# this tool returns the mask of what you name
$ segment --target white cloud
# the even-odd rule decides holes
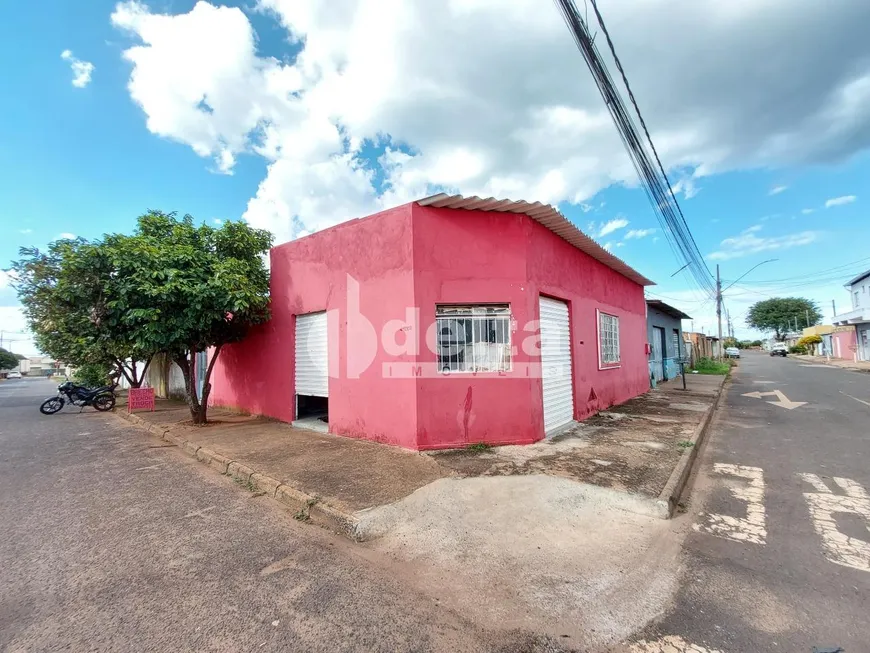
[[[616,218],[605,223],[604,222],[596,232],[599,237],[603,237],[625,227],[630,223],[626,218]]]
[[[212,218],[212,223],[217,226],[219,226],[223,225],[224,221],[224,220],[217,218]]]
[[[789,187],[785,185],[781,185],[771,188],[768,194],[772,196],[772,195],[776,195],[781,193],[787,190]]]
[[[802,214],[807,215],[814,213],[815,209],[809,208],[804,208],[806,209],[802,209],[801,212]]]
[[[855,195],[848,195],[829,199],[825,203],[825,208],[830,208],[832,207],[846,205],[855,202],[857,198]]]
[[[613,247],[613,243],[609,242],[607,243],[606,243],[602,246],[607,252],[612,251]]]
[[[756,235],[763,228],[759,225],[755,225],[746,229],[737,236],[722,240],[719,249],[708,255],[708,260],[729,260],[767,251],[787,249],[798,246],[807,245],[817,240],[817,233],[809,231],[767,238]]]
[[[624,240],[637,239],[641,239],[646,237],[656,232],[656,228],[651,228],[647,229],[633,229],[628,231],[624,236]]]
[[[62,52],[60,56],[64,60],[70,63],[73,74],[72,85],[78,88],[84,88],[90,83],[93,71],[95,70],[95,66],[90,62],[81,60],[75,57],[71,51],[67,49]]]
[[[33,230],[28,228],[26,229],[21,229],[20,228],[19,233],[24,234],[28,234],[32,233]]]
[[[144,3],[126,2],[117,5],[111,20],[136,42],[123,53],[132,66],[128,92],[144,111],[148,130],[214,160],[215,169],[229,174],[239,156],[255,154],[267,159],[267,172],[244,215],[250,222],[276,231],[278,241],[437,190],[580,204],[611,183],[637,184],[636,174],[556,7],[529,0],[505,3],[494,0],[341,0],[341,10],[317,0],[259,0],[257,7],[282,24],[289,38],[284,60],[258,55],[256,34],[242,9],[197,2],[189,12],[175,15],[153,13]],[[862,0],[842,0],[834,10],[806,0],[723,3],[713,0],[651,0],[609,5],[604,13],[661,157],[685,198],[695,195],[698,178],[727,170],[841,160],[870,145],[870,76],[865,72],[870,46],[861,31],[870,19],[870,5]],[[365,145],[385,152],[377,165],[360,160]],[[651,51],[652,34],[670,47]],[[755,67],[758,57],[772,53],[769,66]],[[733,70],[754,69],[752,77],[734,77]],[[791,47],[794,42],[816,42],[812,50]],[[661,77],[661,70],[681,70],[684,74]],[[711,41],[719,44],[715,57],[708,48]]]
[[[688,177],[681,179],[672,186],[671,189],[674,195],[682,193],[685,199],[688,200],[696,196],[701,190],[696,184],[694,179]]]
[[[65,232],[58,234],[57,239],[68,239],[72,240],[77,238],[76,234],[66,232]]]

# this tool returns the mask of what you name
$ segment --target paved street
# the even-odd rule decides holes
[[[376,555],[316,527],[297,523],[274,502],[258,498],[170,447],[111,416],[68,409],[52,417],[38,413],[40,400],[53,393],[54,385],[44,380],[27,379],[0,383],[0,620],[0,650],[5,651],[477,651],[555,651],[559,648],[521,633],[484,632],[428,598],[409,590]]]
[[[296,522],[274,502],[258,498],[158,440],[110,416],[68,409],[56,416],[41,416],[36,408],[55,386],[41,379],[0,383],[0,578],[0,651],[76,650],[459,651],[559,651],[558,643],[524,633],[484,630],[414,589],[389,560],[318,528]],[[810,652],[813,646],[842,646],[850,653],[870,650],[870,498],[870,375],[751,353],[742,359],[707,443],[684,524],[691,529],[684,546],[684,573],[673,608],[636,638],[635,651]]]
[[[870,375],[750,352],[744,355],[710,437],[689,509],[693,530],[685,542],[686,569],[674,609],[643,637],[652,642],[670,635],[671,650],[659,645],[634,650],[681,651],[685,642],[728,653],[756,651],[810,652],[813,646],[842,646],[848,653],[870,652],[870,498]]]

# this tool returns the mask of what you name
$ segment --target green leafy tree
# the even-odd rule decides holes
[[[0,370],[8,370],[16,368],[18,366],[19,358],[15,355],[4,348],[0,348]]]
[[[737,339],[732,337],[727,337],[723,339],[723,343],[724,347],[738,347],[739,343]]]
[[[124,286],[117,261],[123,261],[125,254],[106,242],[88,242],[83,239],[65,239],[52,242],[45,252],[35,248],[22,248],[19,253],[21,258],[12,264],[12,278],[38,348],[55,359],[77,366],[113,367],[126,378],[131,387],[139,387],[155,350],[138,345],[134,332],[117,300]]]
[[[106,237],[105,241],[112,251],[125,253],[118,261],[119,291],[108,303],[109,309],[124,314],[124,325],[132,330],[134,344],[141,349],[166,352],[181,369],[185,380],[186,396],[193,422],[199,424],[206,423],[212,371],[223,346],[243,339],[251,327],[269,320],[269,279],[263,257],[271,245],[271,234],[264,230],[255,229],[242,222],[226,222],[219,228],[195,224],[189,215],[178,220],[175,213],[150,211],[138,219],[137,229],[132,236],[117,235]],[[210,358],[201,379],[196,379],[197,355],[209,351]]]
[[[749,309],[746,320],[747,325],[760,331],[773,333],[776,341],[783,341],[787,333],[795,328],[795,323],[799,327],[812,326],[820,323],[822,316],[815,302],[804,298],[773,298],[758,302]]]
[[[110,375],[114,368],[108,366],[96,364],[86,364],[77,368],[73,375],[73,379],[78,383],[87,387],[99,387],[110,383]]]

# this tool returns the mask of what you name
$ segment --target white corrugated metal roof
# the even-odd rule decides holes
[[[460,195],[451,195],[441,193],[416,201],[418,205],[444,208],[524,214],[541,224],[583,252],[626,277],[644,286],[656,285],[652,281],[646,278],[617,257],[613,255],[581,231],[553,206],[538,202],[530,203],[523,200],[501,200],[493,198],[467,197]]]

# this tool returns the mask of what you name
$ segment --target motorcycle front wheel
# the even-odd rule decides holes
[[[51,397],[43,402],[40,408],[40,412],[46,415],[55,414],[63,408],[65,401],[59,397]]]
[[[103,412],[111,410],[114,408],[116,401],[115,397],[110,394],[104,394],[96,397],[93,402],[93,405],[96,410]]]

